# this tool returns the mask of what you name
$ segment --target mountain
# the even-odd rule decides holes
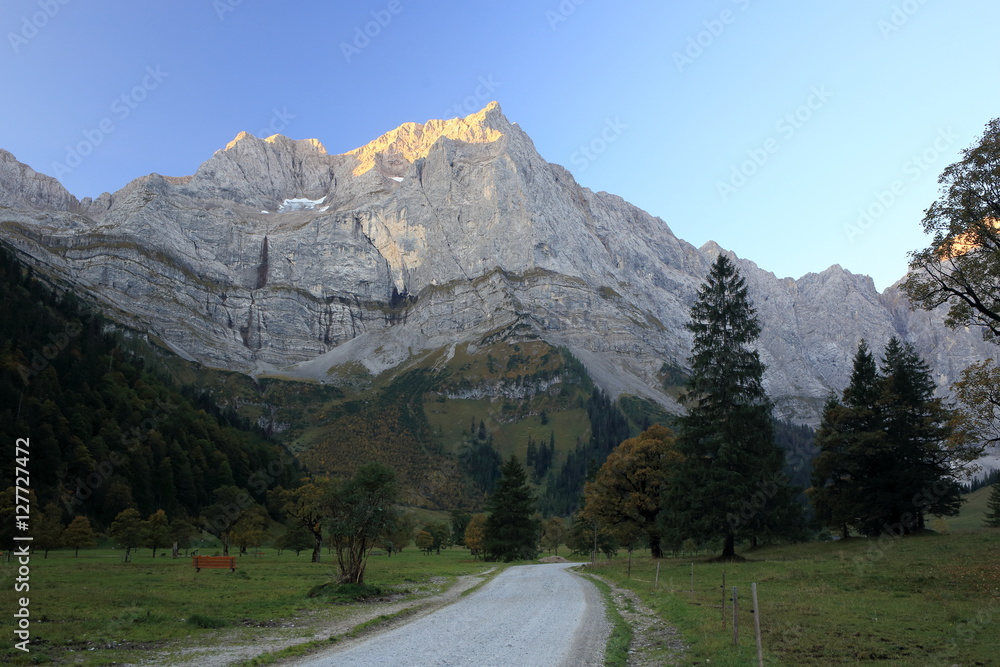
[[[189,176],[174,178],[153,174],[136,179],[117,192],[77,201],[58,184],[0,150],[0,236],[39,273],[90,298],[111,318],[148,334],[187,360],[249,374],[348,384],[434,356],[443,365],[458,354],[474,356],[493,344],[540,340],[573,353],[604,392],[649,398],[675,413],[679,409],[670,386],[682,378],[691,338],[684,327],[696,291],[721,248],[712,242],[698,249],[674,235],[666,223],[614,195],[581,187],[564,167],[544,161],[522,128],[508,121],[496,102],[465,118],[404,124],[348,154],[329,155],[319,141],[274,136],[262,139],[243,132]],[[944,329],[942,313],[912,312],[895,286],[879,294],[870,278],[835,267],[797,279],[779,278],[746,260],[738,258],[764,325],[759,347],[768,369],[764,380],[782,418],[815,424],[826,396],[845,387],[858,340],[865,337],[877,351],[893,335],[915,343],[944,389],[968,363],[991,353],[977,333]],[[476,392],[506,391],[484,380]]]

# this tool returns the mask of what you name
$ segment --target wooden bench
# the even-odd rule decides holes
[[[234,572],[236,568],[236,557],[232,556],[192,556],[192,563],[196,570],[196,572],[203,568],[212,569],[229,569]]]

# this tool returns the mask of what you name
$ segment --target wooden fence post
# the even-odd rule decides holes
[[[690,592],[693,597],[694,591],[694,563],[691,563],[690,578]]]
[[[756,644],[759,667],[763,667],[762,642],[760,626],[760,618],[757,594],[757,584],[752,582],[751,587],[754,619],[756,639]]]
[[[722,618],[722,625],[724,631],[726,628],[726,591],[727,593],[726,584],[726,575],[724,570],[722,573],[722,610],[721,614]]]
[[[732,600],[733,602],[733,636],[734,646],[738,646],[738,589],[734,586],[732,590],[733,594]]]
[[[658,582],[660,570],[660,563],[658,560],[657,562],[655,579],[654,588],[658,588]]]

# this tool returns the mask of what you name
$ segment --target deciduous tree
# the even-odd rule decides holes
[[[75,550],[75,557],[78,557],[79,549],[94,546],[96,543],[96,535],[91,526],[89,519],[83,516],[76,516],[70,523],[65,530],[63,536],[63,540],[66,545]]]
[[[558,554],[559,546],[565,541],[567,532],[564,519],[560,517],[551,517],[544,522],[542,535],[541,546],[550,553]]]
[[[683,457],[676,451],[674,433],[657,423],[636,437],[624,441],[610,454],[593,481],[586,484],[583,518],[600,523],[616,534],[620,543],[627,544],[634,542],[636,533],[646,535],[654,559],[662,557],[661,528],[657,520],[669,481]]]
[[[366,564],[371,550],[380,536],[395,521],[398,511],[395,507],[398,497],[395,473],[392,469],[382,464],[373,462],[361,466],[351,479],[333,481],[328,499],[326,515],[337,556],[341,583],[363,584]]]
[[[413,538],[416,525],[415,519],[412,514],[400,512],[391,524],[385,529],[380,537],[379,542],[380,546],[385,549],[390,557],[395,553],[401,552],[409,543]]]
[[[63,547],[63,535],[64,527],[61,522],[61,511],[55,503],[48,503],[41,514],[40,522],[33,526],[33,548],[43,551],[45,559],[50,549],[57,549]]]
[[[308,530],[313,539],[311,562],[320,563],[323,538],[323,521],[327,506],[327,498],[330,491],[330,480],[320,479],[305,480],[302,485],[294,489],[284,489],[278,492],[282,509],[294,521]]]
[[[434,550],[434,538],[432,534],[424,529],[417,532],[415,539],[415,544],[417,548],[428,554]]]
[[[145,527],[138,510],[134,508],[128,508],[119,512],[110,526],[110,536],[116,545],[125,548],[125,562],[130,561],[131,551],[142,544]]]
[[[151,514],[145,522],[143,540],[143,545],[151,548],[153,557],[155,558],[157,549],[166,546],[169,540],[169,522],[164,510],[158,509],[155,513]]]
[[[472,516],[467,524],[464,539],[465,546],[470,549],[471,555],[478,558],[482,551],[485,534],[486,514],[479,513]]]
[[[971,365],[963,371],[960,380],[953,385],[956,396],[961,404],[964,421],[961,427],[982,441],[985,446],[1000,446],[1000,370],[992,358]]]
[[[928,311],[947,304],[948,312],[946,324],[951,327],[974,326],[982,328],[986,339],[1000,338],[1000,118],[990,120],[977,144],[963,150],[961,160],[946,167],[939,178],[940,195],[926,211],[922,222],[924,231],[933,238],[929,246],[910,254],[910,274],[901,287],[915,305]]]

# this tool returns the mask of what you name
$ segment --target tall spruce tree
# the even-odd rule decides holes
[[[767,539],[801,525],[801,514],[783,472],[784,452],[773,443],[772,405],[762,385],[764,366],[753,346],[762,331],[744,279],[729,258],[720,253],[699,293],[687,326],[694,336],[690,365],[691,373],[681,400],[688,412],[678,420],[678,449],[686,458],[666,496],[662,518],[664,533],[675,544],[689,538],[702,542],[721,538],[723,545],[722,558],[734,557],[736,540]]]
[[[810,499],[820,520],[846,537],[850,526],[869,537],[885,532],[900,534],[924,528],[926,515],[955,515],[960,503],[960,489],[954,478],[953,467],[964,448],[953,446],[953,414],[934,393],[935,386],[927,366],[911,346],[893,337],[888,344],[879,370],[864,340],[859,345],[850,382],[841,399],[828,401],[816,442],[821,451],[814,462]]]
[[[881,368],[882,375],[880,401],[885,423],[886,440],[893,456],[886,463],[892,478],[881,486],[882,492],[876,496],[872,509],[879,514],[869,523],[867,533],[872,535],[888,526],[902,526],[904,532],[924,529],[926,515],[949,516],[958,514],[961,502],[961,490],[952,470],[955,453],[948,445],[953,432],[953,413],[935,393],[935,384],[928,365],[920,358],[912,344],[904,343],[893,337],[886,347]]]
[[[820,451],[813,463],[812,485],[808,493],[819,521],[838,530],[844,539],[848,536],[850,527],[866,512],[865,501],[876,490],[861,488],[878,484],[879,460],[888,457],[879,409],[880,380],[876,361],[866,342],[862,340],[855,355],[850,383],[843,393],[841,399],[831,398],[826,404],[821,425],[816,437],[816,445]]]
[[[516,456],[512,455],[504,464],[501,470],[501,477],[487,505],[488,516],[485,524],[483,544],[484,556],[486,560],[510,562],[514,560],[534,558],[537,554],[539,539],[539,527],[533,517],[537,509],[535,499],[528,485],[526,471]]]

